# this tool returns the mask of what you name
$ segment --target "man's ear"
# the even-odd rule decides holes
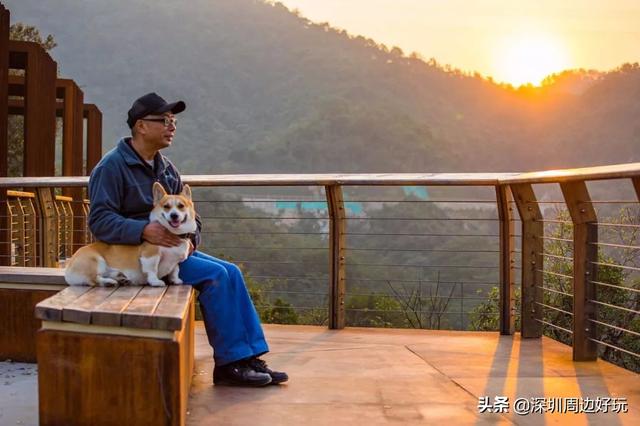
[[[185,197],[191,201],[192,199],[192,193],[190,188],[188,184],[185,184],[183,187],[181,194],[181,195]]]
[[[136,134],[145,134],[144,123],[142,120],[137,120],[135,124],[134,125],[134,129]]]
[[[162,185],[158,182],[154,182],[153,187],[153,203],[154,205],[158,204],[163,197],[167,195],[167,194]]]

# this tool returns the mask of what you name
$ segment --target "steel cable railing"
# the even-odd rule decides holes
[[[565,174],[502,175],[489,180],[472,176],[364,175],[270,177],[184,177],[193,189],[205,225],[203,250],[241,265],[260,311],[271,321],[300,322],[306,318],[336,328],[347,325],[398,326],[469,329],[498,329],[507,334],[517,329],[527,336],[548,335],[568,344],[589,341],[596,347],[574,345],[575,359],[590,359],[597,354],[634,370],[630,359],[639,354],[637,319],[640,309],[640,264],[636,259],[640,244],[634,237],[640,230],[640,216],[634,213],[620,220],[608,213],[613,207],[635,209],[639,203],[617,196],[592,201],[586,183],[593,179],[630,179],[640,187],[640,166],[633,172],[577,172],[568,179]],[[32,214],[26,201],[6,201],[6,241],[0,241],[0,258],[17,264],[61,266],[77,248],[93,240],[85,223],[90,207],[86,200],[51,195],[49,200],[41,197],[54,186],[63,189],[66,177],[49,182],[27,177],[12,188],[34,189]],[[246,186],[265,188],[267,195],[246,197]],[[419,192],[397,196],[401,185],[419,185]],[[290,186],[302,187],[311,197],[294,195]],[[23,229],[35,226],[34,235],[26,235]],[[549,197],[551,187],[563,194]],[[496,190],[508,188],[506,199]],[[482,189],[493,195],[483,198]]]

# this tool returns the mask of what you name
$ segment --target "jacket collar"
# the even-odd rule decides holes
[[[118,150],[128,165],[140,165],[144,167],[148,167],[148,165],[136,152],[130,144],[131,137],[124,137],[118,142],[117,147]],[[155,171],[158,176],[167,168],[167,162],[164,156],[158,152],[154,158],[154,161],[156,166]]]

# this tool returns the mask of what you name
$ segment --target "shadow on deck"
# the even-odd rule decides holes
[[[289,384],[258,389],[246,389],[211,386],[212,361],[203,326],[199,324],[196,330],[196,375],[190,398],[188,424],[348,424],[400,423],[405,424],[552,424],[556,423],[601,425],[640,424],[640,376],[601,360],[594,362],[572,362],[571,348],[548,338],[522,340],[519,336],[501,336],[494,332],[475,332],[357,328],[330,331],[324,327],[268,325],[264,327],[272,350],[265,358],[273,368],[286,370],[291,378]],[[627,399],[628,413],[612,414],[531,414],[524,416],[514,414],[478,413],[479,396],[508,396],[511,403],[518,397],[577,398],[615,397]]]

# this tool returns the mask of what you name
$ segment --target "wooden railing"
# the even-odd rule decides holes
[[[36,266],[36,260],[37,240],[36,236],[37,226],[37,221],[35,199],[35,194],[27,192],[13,191],[7,191],[6,209],[7,209],[9,233],[10,237],[9,242],[10,261],[12,265],[21,266]]]
[[[273,220],[314,219],[314,223],[327,222],[318,234],[327,234],[326,247],[273,247],[272,250],[326,250],[328,257],[326,278],[284,277],[287,279],[326,279],[326,294],[328,300],[328,324],[330,328],[342,328],[346,325],[348,283],[359,280],[347,275],[347,270],[359,271],[386,266],[388,270],[403,271],[416,268],[418,275],[429,268],[438,270],[437,282],[423,278],[397,280],[404,282],[418,282],[421,290],[423,283],[435,283],[436,295],[430,294],[435,306],[449,314],[451,300],[460,300],[459,316],[469,315],[464,308],[466,288],[481,282],[473,278],[490,276],[480,270],[495,270],[498,290],[498,328],[502,334],[514,334],[518,322],[523,337],[539,337],[549,329],[573,346],[574,360],[595,360],[599,351],[613,351],[640,361],[639,330],[631,329],[632,322],[637,325],[640,303],[640,291],[635,276],[640,270],[634,263],[620,264],[599,258],[599,251],[616,247],[625,250],[640,250],[640,245],[599,241],[599,228],[615,226],[631,229],[640,228],[640,223],[599,223],[596,205],[609,201],[592,201],[588,183],[604,180],[620,182],[627,180],[635,190],[635,198],[627,201],[636,207],[640,196],[640,163],[621,165],[530,173],[422,174],[320,174],[286,175],[183,175],[183,181],[195,188],[196,198],[200,188],[247,187],[312,187],[318,194],[324,189],[327,217],[290,218],[274,213]],[[34,192],[9,192],[12,243],[23,251],[2,253],[16,265],[62,265],[74,250],[73,232],[84,232],[80,245],[92,241],[86,225],[88,202],[53,195],[53,188],[87,187],[88,177],[0,178],[0,188]],[[375,217],[349,213],[349,203],[354,202],[343,193],[358,188],[387,188],[396,186],[416,186],[451,190],[462,187],[466,192],[466,200],[442,199],[363,200],[364,203],[378,203],[382,212],[389,203],[407,203],[408,211],[434,203],[465,203],[475,206],[492,206],[495,217],[474,216],[461,218],[455,217],[455,211],[468,213],[472,210],[437,210],[446,217]],[[39,234],[37,256],[25,254],[33,241],[33,231],[26,232],[25,221],[13,220],[17,202],[21,206],[28,201],[37,207]],[[415,252],[412,262],[393,262],[389,264],[366,264],[366,258],[356,256],[357,250],[375,252]],[[460,288],[460,297],[438,295],[438,285],[448,282],[439,275],[448,268],[458,272],[467,267],[472,271],[452,283]],[[418,315],[424,307],[419,293],[401,294],[382,270],[378,279],[369,275],[360,281],[385,282],[395,291],[404,314],[414,296],[418,298]],[[407,249],[393,244],[402,237],[429,238],[453,237],[460,243],[452,249],[445,243],[416,244]],[[412,231],[381,232],[375,221],[394,223],[402,220],[432,224]],[[464,253],[496,253],[496,265],[464,265]],[[463,232],[475,221],[491,221],[495,226],[495,235],[468,235]],[[561,191],[562,201],[537,200],[538,185],[547,189],[549,185]],[[568,214],[565,220],[545,217],[544,203],[554,203],[566,209]],[[625,271],[626,282],[603,282],[598,275],[602,270],[611,271],[617,268]],[[462,237],[497,237],[483,247],[468,250]],[[621,347],[607,337],[607,329],[632,337],[631,346]],[[204,218],[210,221],[257,220],[265,217],[235,217],[224,214]],[[451,252],[450,259],[461,259],[461,263],[432,265],[429,261],[447,252]],[[481,192],[480,187],[494,195],[483,200],[471,200],[469,194]],[[571,228],[570,235],[557,236],[548,225]],[[347,248],[347,239],[365,238],[368,244]],[[223,228],[209,232],[216,238],[229,234],[243,234]],[[616,291],[616,300],[601,300],[602,289]],[[209,208],[225,200],[201,199],[197,204]],[[561,253],[547,251],[549,244],[566,244]],[[70,203],[80,203],[83,214],[74,216]],[[438,233],[438,226],[457,229],[461,232]],[[270,233],[255,229],[248,238]],[[374,236],[383,238],[383,245],[372,244]],[[291,262],[260,261],[283,266]],[[521,234],[516,233],[517,221],[521,221]],[[263,272],[259,277],[267,279],[275,277]],[[609,318],[609,323],[598,316],[599,311]],[[361,232],[368,225],[374,232]],[[459,327],[464,328],[465,321],[462,317]],[[521,298],[520,311],[515,307]],[[236,246],[227,249],[247,249]],[[610,312],[621,312],[619,317]],[[213,250],[222,249],[214,244]]]

